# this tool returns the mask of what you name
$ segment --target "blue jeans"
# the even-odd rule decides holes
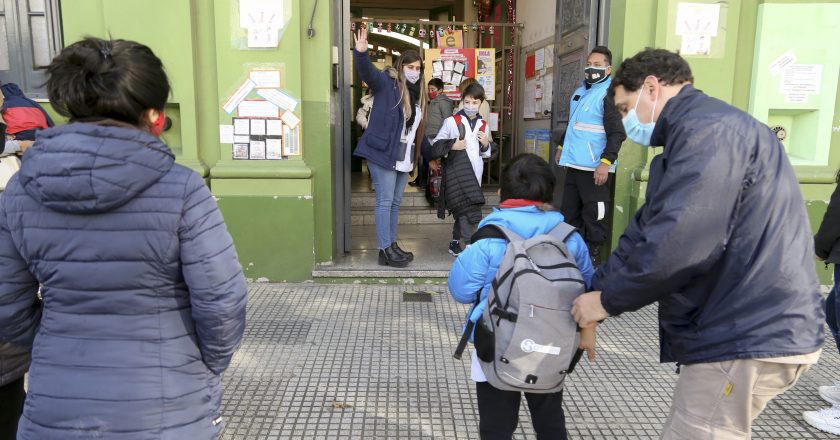
[[[397,234],[399,211],[405,187],[410,173],[400,172],[393,169],[387,169],[368,161],[368,166],[374,186],[376,195],[375,218],[377,239],[379,249],[386,249],[393,243],[397,241]]]
[[[836,264],[834,266],[834,284],[826,300],[825,307],[826,317],[826,321],[833,336],[839,351],[840,351],[840,316],[837,315],[840,310],[840,295],[838,295],[838,288],[839,290],[838,281],[840,281],[840,265]]]

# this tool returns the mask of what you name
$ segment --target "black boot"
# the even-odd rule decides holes
[[[396,242],[395,242],[389,247],[398,254],[404,257],[409,261],[407,262],[412,262],[414,258],[414,256],[412,252],[405,251],[399,247],[398,243]]]
[[[404,256],[397,253],[391,246],[387,248],[379,251],[379,265],[387,266],[391,266],[397,268],[404,268],[409,264],[409,260]]]

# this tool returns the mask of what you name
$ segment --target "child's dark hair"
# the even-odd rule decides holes
[[[500,197],[501,201],[509,199],[524,199],[548,203],[552,202],[555,184],[555,177],[548,163],[540,157],[533,154],[525,153],[517,156],[503,168],[500,183]]]
[[[444,88],[444,84],[442,80],[439,78],[433,78],[428,82],[428,86],[432,87],[436,87],[436,88],[441,90]]]
[[[481,85],[477,83],[473,83],[468,86],[462,93],[462,100],[467,97],[470,97],[481,101],[485,101],[485,90]]]
[[[88,37],[65,48],[52,61],[47,70],[49,78],[46,84],[50,101],[56,112],[73,120],[92,117],[109,118],[139,126],[143,124],[143,113],[148,109],[163,110],[170,93],[170,86],[162,63],[149,47],[136,42],[124,40],[110,40]]]

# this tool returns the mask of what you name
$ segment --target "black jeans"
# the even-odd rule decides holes
[[[25,397],[24,384],[24,379],[22,376],[20,379],[0,387],[0,440],[15,440],[19,419],[23,409],[23,405]]]
[[[566,172],[561,209],[567,223],[579,229],[579,230],[588,245],[595,247],[602,245],[606,240],[608,232],[608,217],[611,199],[610,192],[610,183],[614,178],[614,174],[609,174],[607,182],[600,186],[594,185],[594,171],[585,171],[567,167]]]
[[[519,392],[498,390],[487,382],[476,382],[476,386],[480,420],[479,427],[481,440],[510,440],[517,427],[521,397],[523,393]],[[563,391],[551,394],[542,394],[524,393],[531,413],[533,426],[539,440],[564,440],[568,439],[565,424],[565,417],[562,405]]]
[[[476,225],[469,222],[469,217],[467,216],[455,217],[455,223],[453,227],[453,231],[452,238],[453,241],[463,240],[465,244],[470,244],[471,237],[476,231]]]

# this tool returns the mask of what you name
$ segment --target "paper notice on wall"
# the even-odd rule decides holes
[[[257,85],[252,80],[248,79],[240,86],[223,106],[224,111],[229,114],[232,114],[240,104],[254,89]]]
[[[249,143],[250,141],[250,136],[248,135],[235,135],[234,138],[234,143],[236,144]]]
[[[535,99],[540,100],[543,98],[543,91],[542,80],[540,80],[536,82],[535,89],[535,93],[534,95]]]
[[[280,28],[284,22],[284,0],[239,0],[240,10],[240,27],[245,28],[250,28],[258,26],[272,26],[276,29]]]
[[[526,81],[525,85],[524,102],[523,117],[527,119],[533,119],[535,115],[536,111],[536,100],[535,96],[536,92],[536,79],[530,79]]]
[[[287,125],[292,128],[296,128],[299,124],[301,120],[293,113],[289,111],[283,113],[281,118],[283,122]]]
[[[249,149],[249,159],[254,160],[261,160],[266,158],[266,141],[251,141]]]
[[[494,101],[496,90],[496,78],[495,49],[476,49],[476,78],[479,84],[484,88],[487,101]]]
[[[233,125],[219,125],[220,135],[220,144],[230,144],[234,143],[234,129]]]
[[[787,95],[795,94],[819,94],[821,89],[822,73],[823,66],[818,64],[791,64],[783,72],[780,84],[780,93]]]
[[[460,84],[462,80],[462,74],[453,72],[451,80],[452,85],[453,84]]]
[[[266,121],[266,136],[282,136],[283,132],[283,121],[279,119],[270,119]]]
[[[791,104],[807,104],[809,95],[805,93],[791,93],[785,95],[785,102]]]
[[[463,73],[465,69],[465,64],[460,62],[455,62],[453,69],[453,71],[454,73],[463,74]]]
[[[680,55],[691,55],[698,56],[709,55],[711,52],[711,42],[713,37],[710,35],[699,35],[692,34],[688,35],[683,35],[681,44]]]
[[[797,59],[796,54],[791,50],[789,50],[783,54],[773,61],[768,67],[768,68],[773,76],[776,76],[784,71],[785,68],[790,65],[796,63]]]
[[[283,148],[284,156],[300,156],[301,154],[300,132],[299,128],[293,128],[286,126],[284,127],[283,144]]]
[[[294,111],[298,103],[298,101],[278,89],[259,89],[256,94],[279,107],[285,110]]]
[[[265,140],[266,146],[266,159],[275,160],[282,159],[282,140],[279,138],[269,138]]]
[[[553,101],[553,73],[547,73],[543,78],[543,100],[548,104],[546,110],[551,110],[551,104]]]
[[[233,159],[240,160],[245,160],[249,159],[249,143],[238,143],[233,145],[232,151],[232,155]]]
[[[263,119],[252,119],[250,128],[252,136],[264,136],[266,133],[266,121]]]
[[[255,70],[250,72],[249,78],[255,83],[257,88],[279,88],[281,85],[281,78],[280,71],[274,70]]]
[[[550,45],[545,47],[545,59],[544,63],[546,68],[550,68],[554,66],[554,45]]]
[[[435,61],[432,63],[433,69],[433,73],[435,77],[439,77],[442,73],[443,69],[443,63],[440,61]]]
[[[490,113],[489,116],[489,122],[490,130],[493,131],[498,131],[499,129],[499,113]]]
[[[255,26],[248,28],[248,32],[247,39],[249,48],[276,48],[279,44],[279,33],[276,28],[269,26]]]
[[[234,130],[234,135],[241,135],[248,136],[250,133],[250,119],[244,119],[234,118],[233,122]]]
[[[275,118],[279,117],[279,108],[271,102],[258,100],[248,100],[241,102],[238,108],[238,117],[259,118]]]
[[[545,52],[544,48],[540,48],[535,51],[535,69],[538,71],[543,70],[545,66]]]
[[[677,7],[676,28],[675,33],[680,36],[693,35],[702,35],[717,36],[719,24],[720,10],[720,4],[693,3],[685,2],[680,2]]]

